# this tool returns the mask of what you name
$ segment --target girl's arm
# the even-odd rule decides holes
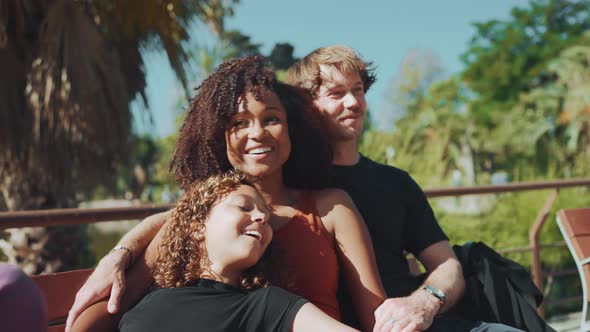
[[[333,232],[336,242],[336,248],[339,255],[341,267],[344,273],[349,291],[354,301],[356,311],[364,330],[368,331],[372,330],[375,323],[374,312],[387,297],[380,279],[373,250],[372,243],[365,223],[349,195],[342,190],[334,189],[319,191],[317,196],[318,210],[327,229]]]
[[[148,217],[130,231],[119,241],[119,245],[128,248],[131,252],[122,249],[113,251],[105,256],[101,260],[89,278],[77,293],[74,304],[70,310],[66,324],[66,332],[70,331],[74,322],[83,311],[93,304],[109,296],[107,311],[112,314],[118,313],[122,296],[126,291],[126,284],[130,284],[130,291],[141,293],[144,289],[136,290],[138,283],[126,283],[125,269],[129,269],[129,275],[136,275],[141,280],[142,275],[149,274],[149,268],[146,270],[144,252],[147,247],[166,221],[171,211],[167,211]],[[132,256],[134,265],[130,267]]]
[[[358,331],[339,322],[326,314],[314,305],[308,302],[302,306],[296,315],[293,324],[292,332],[303,332],[316,331],[320,332],[329,331]]]

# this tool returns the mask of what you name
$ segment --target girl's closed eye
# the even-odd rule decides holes
[[[242,204],[236,204],[237,207],[241,210],[245,212],[248,212],[252,210],[253,208],[253,206],[252,205]]]
[[[248,212],[253,210],[254,206],[253,202],[245,198],[240,195],[237,195],[233,201],[230,203],[243,211]]]

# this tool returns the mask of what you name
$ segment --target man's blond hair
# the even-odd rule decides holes
[[[347,46],[339,45],[334,46],[322,47],[315,50],[291,66],[288,71],[287,82],[292,85],[298,86],[305,89],[316,99],[319,88],[322,84],[322,79],[320,73],[320,65],[324,65],[333,66],[344,74],[347,75],[358,73],[363,83],[365,92],[369,89],[376,79],[372,62],[364,61],[358,53],[353,49]]]

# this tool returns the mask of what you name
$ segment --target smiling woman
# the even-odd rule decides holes
[[[249,176],[258,177],[256,187],[272,211],[268,222],[274,231],[271,283],[306,299],[323,311],[327,324],[336,324],[341,317],[336,295],[341,270],[357,304],[358,314],[366,330],[371,330],[374,323],[374,311],[384,299],[385,294],[378,276],[373,251],[366,227],[350,198],[345,192],[331,188],[331,152],[322,135],[319,124],[319,113],[313,107],[309,94],[298,88],[278,82],[272,69],[266,66],[262,57],[248,57],[226,61],[202,83],[190,105],[180,131],[171,165],[177,181],[187,194],[206,179],[237,168]],[[143,293],[151,281],[143,263],[152,268],[158,254],[163,232],[155,233],[179,212],[175,210],[147,218],[118,243],[130,249],[134,257],[140,256],[125,277],[125,267],[129,264],[128,253],[117,249],[105,257],[79,292],[68,321],[72,323],[82,310],[110,292],[109,312],[116,313],[121,302],[124,310]],[[237,285],[238,273],[258,259],[257,246],[264,246],[270,238],[260,227],[265,222],[251,223],[238,218],[254,211],[263,212],[262,203],[231,195],[221,205],[226,208],[210,215],[225,214],[226,225],[210,220],[202,236],[212,238],[201,243],[209,251],[208,262],[201,262],[203,254],[179,254],[186,248],[180,245],[178,250],[168,250],[171,256],[194,267],[208,267],[202,271],[230,285]],[[319,323],[313,319],[294,321],[293,329],[306,327],[315,331]],[[160,267],[161,275],[172,274],[171,284],[178,282],[178,268]],[[184,283],[191,282],[203,273],[181,273]],[[188,241],[186,232],[178,231],[178,239],[169,241]],[[126,298],[121,301],[121,290],[125,285]],[[182,257],[193,257],[189,264]],[[82,315],[89,321],[96,318]],[[338,330],[345,327],[337,324]]]
[[[121,319],[119,327],[122,332],[177,331],[193,331],[196,326],[205,331],[300,331],[301,321],[314,322],[316,328],[338,330],[346,327],[333,320],[302,298],[275,287],[269,287],[263,273],[262,265],[259,261],[272,238],[272,230],[268,224],[270,211],[260,194],[253,186],[253,180],[239,172],[232,172],[222,175],[214,176],[195,186],[185,195],[171,215],[160,247],[153,274],[157,287]]]
[[[214,176],[200,184],[195,185],[185,195],[170,216],[154,268],[154,280],[158,286],[167,288],[187,286],[204,276],[225,282],[236,287],[251,289],[262,285],[258,278],[248,278],[249,274],[243,272],[255,265],[272,239],[272,231],[268,223],[270,211],[260,194],[253,186],[254,180],[240,173],[231,172],[225,175]]]
[[[282,165],[288,160],[291,149],[291,145],[288,133],[287,114],[278,97],[274,94],[266,94],[258,101],[252,93],[248,93],[241,101],[237,113],[233,115],[229,123],[229,130],[226,131],[227,153],[230,163],[247,173],[256,176],[264,174],[267,176],[278,172],[278,176],[281,176]]]
[[[272,174],[290,187],[301,188],[325,188],[331,184],[331,150],[320,133],[321,121],[318,114],[311,107],[312,103],[310,98],[304,90],[278,82],[272,69],[266,66],[262,57],[248,57],[224,62],[197,89],[198,93],[191,102],[179,134],[171,164],[176,179],[183,189],[198,181],[220,172],[224,172],[236,167],[250,167],[256,164],[255,151],[247,151],[255,147],[270,148],[275,149],[267,154],[263,163],[267,168],[259,169],[257,174],[247,174],[268,176]]]

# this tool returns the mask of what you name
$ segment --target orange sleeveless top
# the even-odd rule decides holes
[[[338,279],[339,268],[337,255],[335,251],[335,242],[324,226],[318,214],[313,192],[305,191],[300,196],[296,215],[284,226],[275,232],[273,238],[273,252],[278,253],[273,257],[279,257],[279,261],[273,260],[273,266],[281,270],[277,275],[278,285],[287,290],[308,300],[336,320],[340,320],[340,311],[337,299]]]

